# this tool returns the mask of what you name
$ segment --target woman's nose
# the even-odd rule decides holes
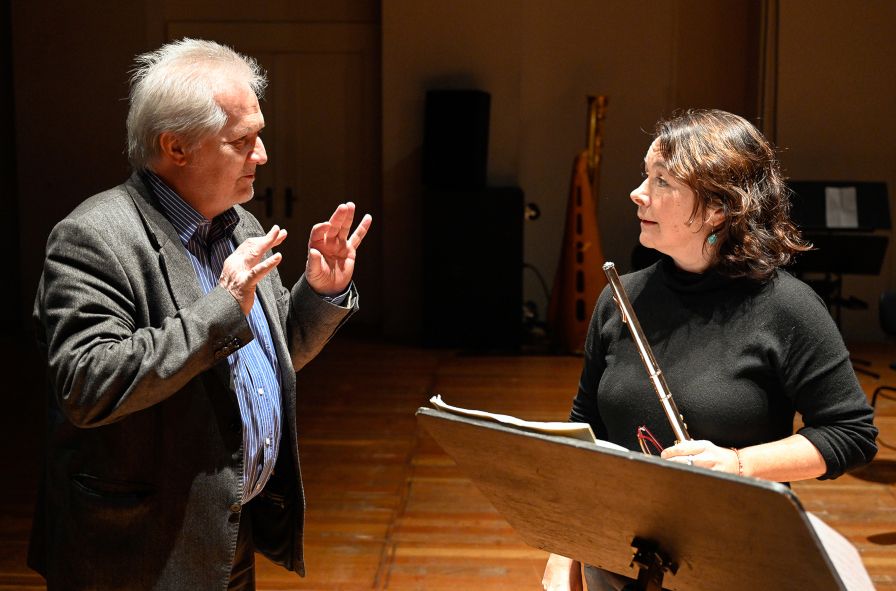
[[[647,193],[647,187],[648,179],[644,179],[642,183],[630,193],[630,197],[633,202],[640,207],[647,207],[649,204],[649,197]]]

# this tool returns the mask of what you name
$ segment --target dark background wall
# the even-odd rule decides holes
[[[777,142],[782,149],[781,158],[788,175],[795,179],[887,181],[889,189],[890,216],[896,216],[896,51],[896,38],[885,21],[896,18],[896,2],[843,2],[824,0],[819,2],[781,2],[777,79]],[[843,312],[842,331],[848,340],[881,341],[885,337],[878,324],[877,302],[882,289],[896,290],[896,258],[892,232],[886,232],[890,239],[881,275],[844,275],[844,294],[854,296],[869,303],[869,309]]]
[[[29,310],[39,275],[46,237],[53,224],[87,196],[122,181],[128,173],[124,150],[127,73],[134,55],[163,43],[169,22],[199,18],[224,22],[350,20],[360,13],[378,15],[382,33],[382,214],[375,228],[382,240],[382,285],[382,331],[391,338],[418,339],[424,306],[420,174],[424,93],[428,88],[477,87],[492,94],[489,184],[519,186],[543,211],[541,219],[524,226],[524,257],[550,281],[559,256],[571,161],[584,144],[586,94],[609,94],[600,200],[600,226],[607,258],[626,262],[638,234],[627,195],[638,182],[639,168],[655,120],[679,107],[721,107],[753,118],[782,144],[782,160],[790,173],[801,178],[883,180],[896,187],[894,55],[896,42],[887,27],[896,19],[896,3],[798,0],[790,2],[733,0],[724,3],[707,0],[642,3],[617,0],[528,0],[518,3],[399,0],[387,2],[272,2],[253,8],[233,2],[153,0],[134,2],[18,0],[3,4],[0,107],[0,130],[14,154],[2,160],[4,182],[0,194],[2,248],[10,257],[13,277],[1,291],[5,332],[15,331]],[[846,290],[872,302],[882,288],[896,288],[891,255],[880,278],[847,278]],[[883,339],[873,309],[848,314],[844,321],[846,337],[867,340]],[[524,295],[545,310],[540,286],[527,274]],[[774,36],[765,35],[771,21]]]
[[[29,2],[13,0],[11,14],[11,56],[13,68],[12,85],[14,108],[16,180],[15,198],[19,233],[19,299],[25,314],[29,314],[41,269],[45,242],[51,227],[86,197],[123,181],[128,175],[125,151],[125,119],[127,111],[127,74],[135,54],[145,49],[145,9],[138,3],[111,3],[99,1],[71,2]]]
[[[886,22],[896,15],[896,3],[820,1],[727,1],[701,0],[650,2],[560,0],[519,2],[510,11],[500,3],[465,1],[442,3],[393,0],[383,6],[383,142],[385,221],[392,233],[417,239],[420,207],[417,201],[422,122],[423,90],[433,87],[477,87],[492,93],[489,175],[491,185],[518,184],[541,209],[541,219],[525,223],[525,258],[551,282],[559,258],[572,159],[584,146],[586,94],[609,95],[598,206],[604,255],[626,269],[638,229],[628,194],[640,181],[639,168],[656,119],[683,107],[716,107],[747,116],[779,143],[786,173],[798,179],[883,180],[889,182],[891,204],[896,177],[893,109],[896,105],[892,63],[896,43]],[[412,334],[422,301],[412,288],[427,262],[403,244],[386,245],[386,284],[396,288],[387,301],[402,302],[386,325]],[[844,292],[869,302],[869,309],[844,313],[843,332],[850,340],[882,340],[874,304],[882,288],[896,288],[891,255],[880,277],[846,276]],[[533,274],[525,274],[525,299],[535,301],[543,312],[546,301]]]
[[[0,289],[0,307],[4,312],[0,318],[0,334],[20,334],[22,330],[20,275],[20,258],[19,246],[17,181],[15,151],[7,149],[5,158],[0,158],[0,177],[3,181],[0,185],[0,252],[6,253],[9,282],[5,289]],[[0,4],[0,137],[6,146],[14,146],[15,128],[15,113],[13,97],[13,68],[11,50],[11,24],[10,5],[7,0]]]

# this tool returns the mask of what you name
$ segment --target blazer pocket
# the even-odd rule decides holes
[[[123,501],[144,499],[155,492],[155,487],[148,483],[110,479],[106,479],[82,473],[72,475],[73,484],[87,494],[93,495],[112,500],[119,500]]]
[[[151,502],[156,490],[154,486],[148,483],[101,478],[90,474],[78,473],[71,476],[72,488],[72,510],[75,516],[107,525],[120,527],[136,523],[148,514]]]

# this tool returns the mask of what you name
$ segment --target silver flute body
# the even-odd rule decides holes
[[[623,322],[627,325],[647,373],[676,438],[676,443],[691,440],[684,420],[673,399],[668,386],[649,345],[616,270],[613,262],[607,262],[602,266],[607,277]]]

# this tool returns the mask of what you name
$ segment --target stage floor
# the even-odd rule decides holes
[[[338,336],[320,357],[299,374],[300,446],[308,505],[306,532],[307,578],[288,573],[259,557],[259,590],[306,589],[341,591],[368,589],[411,590],[539,590],[546,554],[526,545],[416,423],[413,413],[437,392],[449,403],[537,420],[565,420],[579,379],[580,357],[466,355],[451,351],[421,349]],[[878,590],[896,590],[896,401],[882,401],[876,419],[881,432],[879,457],[867,468],[833,481],[810,481],[793,484],[805,508],[817,514],[856,545]],[[37,474],[40,388],[44,379],[29,362],[20,360],[3,373],[35,378],[5,393],[15,399],[12,412],[2,419],[6,480],[0,491],[0,590],[44,590],[43,580],[24,565]],[[886,366],[896,358],[896,349],[882,345],[856,345],[850,348],[855,357],[869,360],[881,379],[858,374],[868,396],[880,384],[896,385],[896,373]],[[5,365],[17,354],[6,344]]]

